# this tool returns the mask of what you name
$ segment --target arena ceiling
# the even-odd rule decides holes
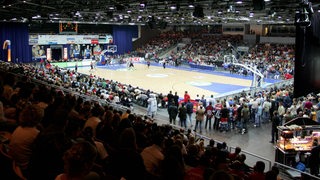
[[[179,25],[188,24],[199,25],[229,23],[246,23],[277,24],[282,23],[289,24],[294,23],[296,11],[302,10],[302,5],[308,3],[313,6],[314,11],[318,11],[318,7],[320,4],[320,0],[224,0],[139,0],[51,0],[0,0],[1,4],[0,9],[0,21],[6,21],[42,23],[75,22],[93,24],[91,23],[112,24],[144,24],[155,21],[171,25]]]

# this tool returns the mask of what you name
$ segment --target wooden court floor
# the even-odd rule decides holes
[[[244,86],[249,87],[251,84],[251,80],[230,77],[210,74],[198,72],[199,70],[190,69],[190,71],[168,67],[164,69],[162,66],[152,66],[151,65],[149,69],[145,64],[140,64],[136,63],[134,69],[129,69],[124,66],[121,68],[114,68],[98,67],[94,70],[90,72],[90,67],[84,67],[78,68],[78,72],[86,74],[92,74],[107,79],[111,79],[129,85],[129,84],[135,87],[138,87],[158,93],[168,94],[169,91],[176,92],[178,93],[179,97],[183,97],[185,91],[188,91],[192,99],[196,98],[196,95],[208,97],[219,94],[219,93],[214,90],[214,83],[230,85]],[[203,88],[206,86],[210,86],[211,87]]]

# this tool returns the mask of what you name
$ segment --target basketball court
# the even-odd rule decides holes
[[[79,67],[78,72],[85,74],[92,74],[103,78],[120,82],[129,85],[158,93],[168,94],[168,91],[177,92],[180,97],[183,97],[185,90],[190,94],[191,98],[195,98],[196,95],[208,97],[212,95],[217,96],[217,95],[228,94],[241,91],[250,87],[252,82],[252,76],[246,76],[235,74],[231,74],[228,72],[222,72],[184,67],[167,66],[164,68],[158,64],[152,63],[149,69],[146,64],[140,63],[135,63],[133,68],[128,68],[126,64],[122,64],[99,66],[94,70],[90,72],[90,67]],[[276,82],[267,78],[266,82],[271,83]]]

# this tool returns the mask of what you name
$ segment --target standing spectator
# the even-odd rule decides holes
[[[175,124],[176,118],[178,113],[178,109],[176,105],[175,106],[174,101],[172,101],[169,106],[168,108],[169,120],[170,124],[173,124],[171,123]]]
[[[157,102],[156,98],[154,94],[150,94],[150,96],[147,101],[148,103],[147,111],[147,115],[152,118],[154,118],[155,115],[157,111]]]
[[[280,124],[281,124],[285,123],[283,122],[283,118],[285,114],[285,109],[282,102],[279,102],[278,113],[280,120]]]
[[[249,120],[250,116],[250,112],[247,104],[244,104],[244,106],[242,110],[241,111],[241,130],[242,128],[241,132],[243,135],[246,131],[247,133],[248,128],[247,130],[247,123]]]
[[[221,115],[222,104],[221,104],[219,100],[217,100],[216,104],[214,106],[215,111],[214,120],[213,128],[216,130],[220,129],[219,128],[219,123]]]
[[[279,115],[277,111],[274,111],[273,117],[272,120],[272,126],[271,135],[272,139],[271,139],[270,143],[274,143],[276,140],[277,142],[278,134],[277,126],[279,126],[281,122]]]
[[[212,105],[212,102],[209,102],[209,105],[205,108],[206,120],[205,125],[205,129],[207,129],[207,126],[209,122],[209,130],[211,130],[211,124],[212,124],[211,120],[213,116],[214,109]]]
[[[200,133],[202,133],[202,121],[203,123],[205,113],[204,113],[205,111],[203,107],[201,105],[200,107],[196,112],[196,123],[194,131],[196,131],[199,124]]]
[[[204,95],[202,95],[200,102],[201,102],[204,108],[208,107],[207,106],[207,102]]]
[[[261,125],[261,121],[263,112],[263,108],[260,102],[258,103],[258,107],[257,107],[255,116],[256,116],[255,120],[255,124],[254,127],[260,127]]]
[[[187,91],[185,91],[184,98],[184,102],[187,103],[190,99],[191,101],[190,96]]]
[[[190,127],[193,127],[192,120],[193,108],[193,104],[189,99],[188,102],[186,104],[187,115],[190,123]]]
[[[186,130],[187,126],[186,122],[187,116],[187,110],[184,103],[182,103],[178,110],[179,111],[178,115],[180,122],[180,126],[185,128]]]
[[[311,156],[310,154],[309,160],[310,174],[317,176],[319,175],[319,169],[320,159],[319,155],[320,151],[320,144],[319,146],[318,141],[315,140],[313,143],[313,147],[311,151]]]
[[[216,101],[213,95],[211,95],[210,98],[207,99],[207,102],[210,103],[211,101],[213,107],[214,105],[215,107]]]
[[[229,128],[228,125],[229,118],[228,120],[229,114],[229,110],[225,104],[224,104],[222,109],[221,110],[221,115],[220,122],[221,124],[220,131],[228,131]]]
[[[174,98],[173,93],[172,95],[172,91],[169,91],[168,95],[167,93],[167,103],[168,101],[167,107],[169,107],[169,105],[173,102]]]
[[[175,106],[179,107],[179,97],[176,91],[175,94],[173,97],[174,102]]]
[[[270,113],[272,105],[270,101],[269,100],[268,98],[262,105],[263,107],[263,113],[262,118],[263,116],[263,122],[268,122],[270,119]]]

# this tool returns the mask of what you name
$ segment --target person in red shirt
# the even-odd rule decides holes
[[[184,102],[187,103],[188,101],[189,99],[190,101],[190,96],[187,91],[185,91],[184,98]]]
[[[261,161],[257,161],[255,166],[254,167],[254,171],[250,174],[248,179],[251,180],[265,180],[265,176],[264,171],[265,167],[265,163]]]
[[[235,161],[239,155],[241,151],[241,148],[240,147],[236,147],[235,150],[235,152],[234,153],[230,153],[229,156],[230,161]]]
[[[212,105],[212,102],[209,102],[209,104],[205,109],[206,120],[205,125],[205,129],[207,129],[207,126],[209,122],[209,130],[211,130],[211,120],[214,114],[214,109]]]

